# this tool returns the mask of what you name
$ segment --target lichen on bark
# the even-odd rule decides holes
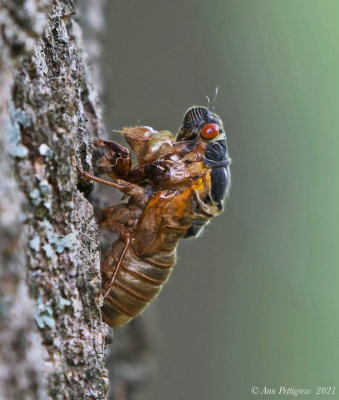
[[[41,376],[36,376],[36,389],[30,388],[32,398],[75,399],[103,399],[107,390],[107,372],[104,365],[105,337],[108,333],[106,325],[101,322],[100,308],[102,300],[101,291],[98,227],[94,219],[92,207],[85,198],[92,188],[91,184],[84,182],[79,183],[75,167],[76,162],[91,165],[92,135],[101,136],[102,125],[95,93],[81,47],[81,30],[74,18],[75,10],[71,0],[54,0],[48,16],[48,2],[37,1],[37,7],[41,5],[41,18],[45,16],[44,30],[33,30],[34,24],[25,21],[25,28],[22,33],[21,46],[12,37],[17,49],[10,47],[10,28],[4,23],[6,30],[2,29],[2,40],[8,48],[8,58],[3,60],[10,67],[2,69],[13,81],[9,98],[10,119],[2,142],[12,157],[16,183],[9,177],[11,184],[18,187],[19,201],[13,196],[13,218],[14,232],[22,231],[27,274],[27,284],[35,305],[34,317],[41,337],[41,353],[39,357],[42,365]],[[25,285],[19,283],[25,273],[22,258],[19,254],[11,254],[12,259],[19,256],[18,267],[14,266],[14,260],[7,260],[8,271],[19,271],[13,282],[11,293],[6,297],[14,301],[6,303],[8,314],[17,309],[25,309]],[[25,4],[7,1],[5,11],[20,23]],[[27,398],[27,391],[21,394],[13,388],[13,393],[7,393],[7,398]],[[27,315],[30,326],[28,334],[34,331],[29,309]],[[30,369],[39,375],[39,367],[33,364]],[[11,215],[11,211],[2,208],[2,216]],[[19,355],[10,367],[14,369],[19,361]],[[25,50],[25,37],[29,37],[29,47]],[[7,338],[5,329],[0,329],[2,337]],[[26,353],[27,366],[33,362]],[[8,225],[4,232],[12,231]]]

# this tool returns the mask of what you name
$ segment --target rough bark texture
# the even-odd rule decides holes
[[[2,157],[0,166],[3,179],[1,186],[1,257],[2,265],[0,295],[1,304],[0,342],[0,398],[14,399],[103,399],[107,389],[107,372],[104,366],[105,338],[109,332],[101,321],[100,308],[102,299],[101,292],[98,231],[92,208],[85,198],[92,186],[86,182],[78,183],[75,162],[91,164],[91,135],[100,135],[102,127],[96,99],[82,53],[80,28],[73,18],[75,11],[71,0],[38,1],[2,2],[0,19],[2,48],[7,50],[1,54],[0,104],[1,144]],[[35,303],[34,319],[38,325],[42,346],[35,332],[32,315],[32,308],[23,279],[26,272],[29,291]],[[5,131],[5,103],[9,99],[10,121]],[[11,176],[11,170],[15,171],[19,192]],[[10,95],[11,69],[14,76]],[[23,250],[18,237],[22,233]],[[23,260],[23,253],[26,259],[27,272]],[[8,153],[14,161],[13,168]]]
[[[0,147],[1,154],[0,163],[1,178],[0,191],[0,298],[0,399],[32,399],[46,398],[43,386],[40,379],[43,353],[39,337],[36,332],[33,317],[33,305],[29,298],[27,288],[24,282],[25,272],[23,241],[21,230],[20,215],[22,215],[22,197],[18,191],[12,172],[10,153],[15,153],[16,147],[11,147],[7,136],[8,112],[7,104],[9,97],[12,80],[12,72],[21,57],[32,52],[35,42],[42,33],[47,23],[48,1],[31,1],[28,7],[28,2],[23,2],[19,8],[13,2],[1,2],[0,15]]]

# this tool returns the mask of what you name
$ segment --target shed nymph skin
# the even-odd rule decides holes
[[[183,122],[176,137],[167,131],[158,131],[146,126],[136,126],[124,128],[121,132],[124,138],[136,156],[137,162],[132,166],[130,149],[115,142],[101,140],[94,142],[96,146],[105,148],[106,152],[99,164],[113,180],[108,181],[89,174],[78,167],[78,171],[86,179],[96,181],[118,189],[128,197],[128,202],[105,208],[102,213],[100,225],[117,233],[119,237],[105,256],[101,265],[104,297],[103,318],[110,326],[121,326],[142,312],[159,293],[163,285],[169,277],[175,264],[178,241],[183,238],[190,238],[198,236],[206,224],[223,210],[223,205],[230,188],[230,161],[226,144],[226,136],[222,121],[219,116],[204,106],[193,106],[187,110]]]

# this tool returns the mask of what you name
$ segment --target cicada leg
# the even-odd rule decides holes
[[[135,226],[140,216],[142,211],[140,207],[126,203],[122,203],[106,207],[102,210],[99,223],[99,226],[107,229],[115,231],[114,224],[118,224],[122,225],[128,229],[133,229]],[[110,226],[113,224],[113,227]]]
[[[108,175],[113,178],[120,178],[124,179],[128,174],[131,168],[131,164],[132,164],[130,152],[128,148],[117,143],[111,141],[101,140],[97,140],[93,142],[94,146],[99,147],[103,147],[107,150],[103,157],[99,161],[98,165],[103,168]]]
[[[82,170],[77,164],[76,167],[78,171],[85,179],[97,182],[117,189],[129,196],[133,197],[137,204],[143,205],[147,202],[148,198],[143,188],[135,184],[126,181],[121,179],[116,178],[114,181],[109,181],[95,176]]]
[[[124,242],[124,247],[120,255],[117,263],[114,269],[110,282],[106,291],[104,295],[104,301],[107,298],[114,284],[115,279],[117,275],[122,264],[122,262],[130,245],[133,238],[133,236],[124,226],[114,222],[110,221],[108,228],[115,231],[123,242]]]

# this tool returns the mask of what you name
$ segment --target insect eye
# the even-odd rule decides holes
[[[211,123],[204,125],[201,129],[201,136],[205,139],[212,139],[216,137],[219,133],[219,127],[218,125],[213,123]]]

